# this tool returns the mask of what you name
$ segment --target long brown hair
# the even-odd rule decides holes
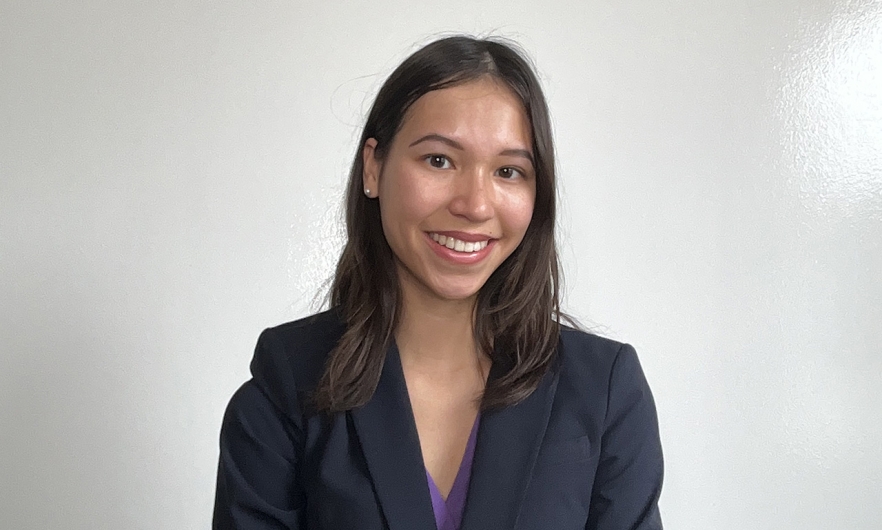
[[[474,317],[474,331],[478,347],[506,369],[503,375],[488,382],[480,404],[483,410],[514,404],[528,396],[538,385],[554,359],[560,332],[559,282],[560,274],[554,234],[556,193],[554,148],[547,105],[533,68],[513,44],[495,40],[456,36],[434,41],[409,56],[383,84],[370,111],[352,164],[346,196],[347,241],[338,263],[330,294],[330,303],[345,324],[345,333],[328,357],[324,372],[312,397],[318,411],[337,412],[359,407],[369,400],[377,387],[388,347],[398,323],[401,301],[395,259],[382,230],[379,201],[367,199],[362,190],[363,159],[361,154],[367,138],[377,140],[376,155],[380,160],[386,155],[408,109],[418,98],[429,92],[489,76],[503,83],[521,100],[531,124],[536,178],[536,195],[531,222],[519,247],[497,268],[478,293]]]

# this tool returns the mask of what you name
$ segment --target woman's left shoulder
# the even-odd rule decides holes
[[[591,432],[598,436],[617,425],[621,429],[634,431],[634,436],[658,441],[657,416],[652,393],[634,348],[629,344],[602,337],[592,333],[566,328],[561,330],[558,363],[558,381],[555,399],[561,411],[568,411],[578,418],[594,417],[596,430]]]
[[[563,374],[576,375],[582,375],[586,377],[602,379],[608,381],[613,370],[633,372],[640,369],[635,349],[629,344],[610,339],[590,332],[580,330],[567,326],[561,326],[560,341],[558,352],[559,363]]]

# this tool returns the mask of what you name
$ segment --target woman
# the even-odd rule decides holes
[[[554,238],[555,202],[554,152],[547,106],[535,75],[522,56],[505,43],[454,36],[433,42],[406,59],[383,85],[370,112],[351,171],[346,203],[348,240],[337,267],[329,311],[266,330],[259,339],[251,367],[253,377],[232,397],[222,426],[214,528],[337,530],[341,529],[444,530],[537,529],[660,529],[657,502],[662,482],[662,459],[654,403],[632,347],[559,325],[558,264]]]

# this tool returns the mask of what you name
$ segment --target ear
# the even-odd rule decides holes
[[[381,167],[381,161],[377,159],[376,152],[376,148],[378,144],[377,140],[373,138],[368,138],[365,142],[362,153],[363,163],[363,189],[370,191],[365,193],[370,198],[374,198],[378,197],[379,191],[379,178]]]

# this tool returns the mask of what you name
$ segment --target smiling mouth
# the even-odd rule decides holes
[[[476,252],[484,249],[489,244],[489,240],[470,242],[463,241],[452,237],[439,234],[433,232],[428,234],[433,240],[439,244],[457,252],[468,253]]]

